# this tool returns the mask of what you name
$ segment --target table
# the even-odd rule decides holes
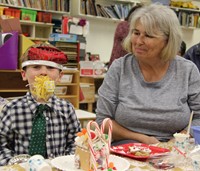
[[[149,164],[148,162],[135,160],[130,158],[122,157],[129,161],[131,165],[129,170],[127,171],[165,171],[161,169],[156,169]],[[172,169],[166,170],[169,171],[193,171],[193,167],[191,166],[190,165],[187,169],[183,164],[181,167],[177,167]],[[3,167],[0,166],[0,171],[4,171],[6,170],[5,167],[1,166]],[[58,171],[57,169],[53,168],[53,171]],[[179,160],[178,158],[177,160]]]
[[[135,160],[134,159],[126,158],[130,163],[131,165],[129,170],[127,171],[165,171],[162,169],[157,169],[155,168],[147,162],[143,161],[144,162]],[[169,171],[194,171],[192,166],[191,165],[186,168],[184,165],[170,169],[166,170]],[[179,159],[180,158],[176,159],[179,160]]]
[[[87,122],[91,120],[95,120],[96,118],[96,114],[82,110],[78,109],[79,110],[75,110],[77,117],[78,118],[80,122],[82,127],[86,127]]]

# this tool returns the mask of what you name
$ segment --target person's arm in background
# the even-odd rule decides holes
[[[108,68],[109,66],[110,68],[110,66],[114,60],[123,56],[127,53],[123,48],[122,45],[122,43],[124,39],[127,35],[129,30],[129,25],[127,21],[123,21],[118,24],[116,29],[115,32],[113,46],[110,59],[109,64]]]
[[[193,49],[189,49],[188,52],[187,50],[183,57],[186,59],[191,60],[192,50]]]

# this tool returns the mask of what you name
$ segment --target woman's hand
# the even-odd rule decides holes
[[[141,140],[142,143],[149,144],[155,144],[161,142],[159,140],[152,136],[143,135],[142,139]]]
[[[123,127],[116,122],[117,121],[112,120],[113,128],[112,137],[113,135],[113,140],[117,141],[122,140],[128,140],[126,139],[131,140],[135,140],[135,141],[147,144],[155,144],[160,142],[159,140],[152,136],[148,136],[143,134],[131,131]],[[106,128],[107,130],[107,125]]]

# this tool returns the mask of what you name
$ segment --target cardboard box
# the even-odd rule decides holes
[[[81,103],[94,103],[95,101],[95,88],[94,84],[82,83],[80,83],[80,86],[83,93],[84,98],[85,99],[80,102]]]
[[[2,30],[2,32],[5,32],[3,33],[8,32],[17,31],[19,35],[20,33],[21,35],[22,31],[21,26],[19,18],[2,19],[1,19],[0,17],[0,22]]]

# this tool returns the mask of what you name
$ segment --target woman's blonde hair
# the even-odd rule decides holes
[[[150,35],[156,36],[160,36],[160,33],[166,37],[167,41],[166,45],[163,49],[162,53],[161,54],[161,58],[163,61],[167,61],[174,58],[179,50],[182,40],[182,33],[178,18],[177,17],[174,11],[167,6],[166,6],[159,4],[150,4],[152,5],[142,7],[137,10],[132,17],[130,25],[130,28],[129,33],[125,39],[123,43],[123,45],[124,49],[131,53],[135,53],[132,50],[132,45],[131,40],[132,32],[135,28],[138,22],[140,22],[143,26],[144,27],[147,34]]]

